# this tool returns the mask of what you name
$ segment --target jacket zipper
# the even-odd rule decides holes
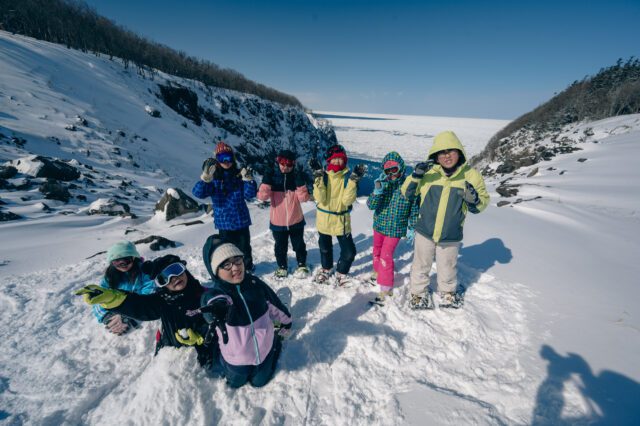
[[[250,320],[250,325],[253,339],[254,343],[254,347],[256,354],[256,360],[257,364],[255,365],[260,365],[261,361],[256,334],[255,333],[254,322],[250,313],[247,303],[240,290],[240,285],[237,285],[236,288],[239,295],[244,304],[245,308]]]

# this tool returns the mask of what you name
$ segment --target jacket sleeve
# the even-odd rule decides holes
[[[194,186],[192,190],[193,195],[198,198],[203,199],[207,197],[212,196],[214,186],[212,181],[208,183],[201,180],[199,180]]]
[[[298,187],[297,187],[295,192],[299,202],[306,202],[310,200],[310,195],[308,191],[308,189],[306,185],[302,185]]]
[[[355,202],[357,195],[357,184],[353,180],[349,179],[347,185],[344,189],[342,193],[342,203],[345,207],[349,207]]]
[[[327,194],[327,189],[322,176],[315,178],[313,188],[313,195],[315,200],[317,204],[327,204],[326,196]]]
[[[271,319],[279,321],[283,324],[292,324],[292,319],[291,314],[286,306],[282,302],[278,297],[274,291],[265,283],[261,280],[255,280],[258,281],[263,289],[267,302],[269,306],[269,314]]]
[[[418,219],[420,207],[420,195],[414,197],[412,203],[411,201],[408,221],[407,228],[411,230],[414,229]]]
[[[250,180],[252,181],[243,181],[244,199],[248,201],[256,197],[257,191],[257,184],[255,180]]]
[[[271,189],[271,185],[263,183],[260,186],[257,194],[257,198],[262,201],[269,201],[271,197],[272,192]]]
[[[414,178],[413,176],[409,176],[402,185],[401,189],[401,193],[406,200],[413,202],[416,196],[420,193],[419,188],[421,183],[421,179]]]
[[[375,211],[380,204],[384,196],[383,194],[375,194],[373,191],[369,196],[367,200],[367,207],[371,210]]]
[[[160,319],[162,311],[166,304],[158,294],[142,295],[126,292],[127,296],[121,305],[110,310],[110,311],[125,315],[141,321],[151,321]]]
[[[490,198],[489,194],[486,188],[485,183],[480,173],[473,169],[471,169],[465,173],[465,178],[474,188],[477,191],[480,201],[477,205],[468,207],[468,210],[472,213],[476,214],[481,212],[488,206]]]
[[[104,318],[108,311],[104,308],[103,308],[98,304],[96,304],[92,306],[92,310],[93,314],[99,323],[103,322]],[[103,277],[100,282],[100,286],[104,288],[109,288],[105,278]]]

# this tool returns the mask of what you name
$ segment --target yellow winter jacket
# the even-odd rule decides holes
[[[357,193],[357,186],[355,182],[347,178],[349,170],[346,166],[343,170],[337,172],[327,171],[325,177],[319,177],[315,179],[313,189],[313,195],[317,205],[316,226],[318,231],[323,234],[337,236],[349,234],[351,231],[351,226],[350,213],[352,205],[355,202]]]
[[[489,195],[486,189],[484,181],[480,173],[468,165],[466,161],[466,154],[462,145],[454,133],[447,131],[439,134],[435,137],[433,145],[429,152],[429,158],[435,160],[438,152],[445,149],[458,149],[462,154],[460,165],[451,176],[447,176],[442,167],[437,164],[420,179],[410,176],[403,184],[401,191],[406,198],[411,199],[416,196],[420,196],[420,207],[418,220],[415,227],[416,232],[436,242],[454,242],[461,241],[463,237],[463,226],[467,211],[478,213],[484,210],[489,202]],[[463,196],[465,189],[465,182],[469,182],[476,189],[480,201],[476,206],[470,206],[464,202]]]

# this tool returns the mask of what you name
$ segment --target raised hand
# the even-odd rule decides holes
[[[253,179],[253,168],[249,166],[242,168],[242,171],[241,169],[240,174],[242,178],[242,180],[247,181],[252,181]]]
[[[435,163],[434,160],[430,159],[429,160],[425,162],[421,162],[416,165],[412,174],[412,177],[420,179],[433,167]]]
[[[94,284],[90,284],[74,292],[75,295],[81,295],[86,303],[91,305],[100,304],[103,308],[108,309],[114,308],[123,303],[126,298],[126,293],[118,290],[106,288]]]
[[[322,164],[315,158],[311,158],[309,161],[309,166],[313,172],[314,179],[318,178],[323,176],[325,172],[324,171]]]
[[[357,183],[360,181],[366,172],[367,168],[365,164],[358,164],[356,166],[351,174],[350,179]]]
[[[200,177],[204,182],[211,182],[212,180],[218,164],[217,160],[214,158],[208,158],[203,162],[202,169],[202,173]]]
[[[465,190],[463,196],[465,202],[470,205],[477,205],[479,202],[479,196],[476,190],[475,189],[469,182],[465,181]]]

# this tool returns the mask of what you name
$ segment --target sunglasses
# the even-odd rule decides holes
[[[133,263],[134,260],[133,257],[126,257],[122,258],[116,259],[110,262],[115,267],[126,267]]]
[[[243,265],[243,256],[236,256],[228,259],[220,265],[220,269],[221,268],[227,271],[230,271],[234,265],[239,266]]]
[[[164,287],[170,283],[171,278],[176,277],[182,275],[186,271],[186,267],[180,262],[176,262],[166,267],[160,272],[155,279],[155,282],[158,287]]]
[[[228,163],[232,162],[233,158],[233,155],[230,153],[220,153],[216,155],[216,160],[221,163]]]
[[[384,173],[387,175],[394,175],[398,173],[400,169],[396,166],[395,166],[393,167],[392,167],[384,169]]]
[[[438,156],[444,156],[457,151],[456,149],[447,149],[443,150],[437,152]]]
[[[285,167],[293,167],[295,163],[295,160],[288,159],[283,157],[278,157],[277,160],[278,164],[279,164]]]

